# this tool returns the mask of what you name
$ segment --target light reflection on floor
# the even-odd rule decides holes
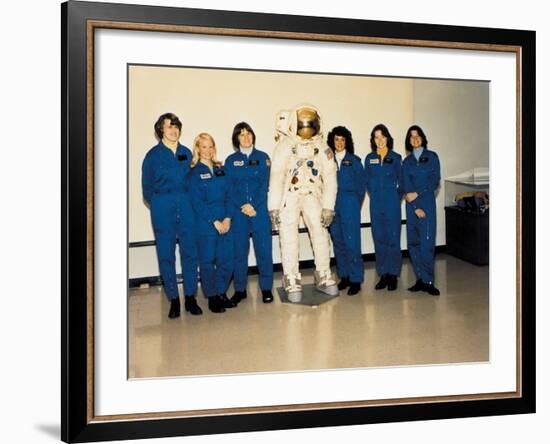
[[[361,294],[351,297],[342,292],[340,296],[315,308],[281,303],[277,295],[272,304],[263,304],[260,300],[257,276],[250,276],[248,290],[249,297],[222,315],[208,312],[206,300],[200,294],[199,303],[205,313],[200,317],[184,313],[176,321],[167,318],[169,304],[160,287],[130,290],[129,303],[129,378],[222,374],[323,369],[488,361],[489,357],[489,266],[478,267],[444,254],[438,254],[436,262],[436,278],[442,296],[436,297],[423,293],[411,293],[405,289],[415,281],[409,261],[405,259],[397,291],[374,290],[375,279],[374,262],[365,263],[365,279]],[[305,283],[313,282],[313,270],[306,270],[302,273]],[[280,273],[275,273],[275,286],[280,285]]]

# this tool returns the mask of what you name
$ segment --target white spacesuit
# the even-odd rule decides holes
[[[290,301],[299,302],[302,298],[301,275],[299,271],[299,242],[298,225],[301,214],[309,233],[314,254],[315,270],[315,282],[317,290],[334,296],[338,294],[338,289],[330,269],[330,243],[327,228],[332,222],[337,191],[336,163],[333,158],[333,153],[324,140],[321,128],[321,119],[317,110],[311,106],[302,106],[290,111],[284,111],[278,114],[277,121],[278,143],[273,151],[268,198],[268,207],[274,228],[279,228],[283,271],[283,285]]]

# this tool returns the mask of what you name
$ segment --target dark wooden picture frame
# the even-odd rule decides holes
[[[373,21],[190,9],[70,1],[61,5],[62,41],[62,277],[62,399],[61,432],[63,442],[78,442],[146,438],[390,422],[527,413],[535,413],[535,87],[535,32],[527,31]],[[275,38],[438,48],[454,48],[516,53],[517,86],[516,91],[516,157],[517,161],[516,270],[517,388],[515,392],[374,401],[356,401],[301,405],[290,405],[110,416],[94,416],[94,139],[94,50],[93,43],[94,31],[101,28]]]

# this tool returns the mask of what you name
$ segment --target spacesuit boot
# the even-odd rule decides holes
[[[339,293],[338,287],[335,280],[333,278],[332,274],[329,269],[325,271],[315,271],[314,276],[315,274],[315,282],[316,290],[331,296],[337,296]]]
[[[283,275],[283,286],[287,295],[289,301],[293,303],[299,303],[302,299],[301,275],[299,273],[296,275]]]

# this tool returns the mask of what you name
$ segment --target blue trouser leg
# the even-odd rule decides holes
[[[371,230],[375,248],[376,268],[377,273],[381,276],[387,273],[384,267],[386,260],[387,249],[386,244],[386,239],[387,239],[385,219],[383,212],[379,205],[376,205],[371,198],[370,212],[371,216]]]
[[[217,295],[216,286],[216,272],[215,267],[216,251],[218,235],[202,235],[200,241],[198,242],[199,264],[200,275],[201,283],[204,295],[208,298]]]
[[[245,291],[247,283],[248,264],[249,244],[250,246],[249,236],[249,218],[240,212],[233,217],[231,230],[234,242],[234,272],[233,276],[234,280],[234,286],[236,291]]]
[[[427,208],[425,210],[427,217],[422,219],[417,217],[412,206],[407,205],[407,242],[412,264],[417,278],[427,283],[434,283],[434,261],[435,245],[436,223],[435,207]]]
[[[389,200],[384,202],[380,201],[376,202],[371,202],[371,216],[372,232],[375,245],[376,267],[377,273],[380,275],[388,274],[399,275],[401,267],[401,258],[400,241],[401,223],[400,204],[398,200]],[[392,199],[392,196],[384,196],[388,199]]]
[[[215,263],[216,267],[215,274],[215,286],[217,294],[222,294],[226,292],[228,288],[234,268],[233,265],[233,235],[231,230],[227,233],[217,237],[216,248],[216,254]]]
[[[155,238],[157,258],[165,292],[168,299],[176,299],[179,295],[177,285],[175,266],[175,253],[177,232],[176,227],[176,218],[174,201],[169,196],[159,195],[155,195],[151,203],[151,214]]]
[[[344,246],[346,254],[347,267],[349,271],[349,278],[351,282],[358,283],[363,282],[364,269],[361,251],[361,238],[360,215],[360,206],[358,201],[353,197],[347,202],[346,209],[341,218],[341,222]]]
[[[332,238],[337,270],[338,276],[341,278],[349,277],[348,265],[350,261],[347,255],[347,251],[345,247],[344,237],[343,218],[340,209],[337,209],[332,223],[329,228],[330,233]]]
[[[407,246],[410,259],[417,279],[422,279],[418,266],[420,262],[420,240],[419,219],[414,212],[414,208],[408,204],[406,205],[407,221]]]
[[[198,268],[197,236],[196,236],[194,216],[190,208],[187,212],[182,212],[177,224],[179,245],[180,260],[182,269],[184,292],[185,296],[195,296],[197,292]]]
[[[387,220],[386,220],[388,235],[388,250],[386,258],[386,263],[384,267],[387,273],[397,276],[400,276],[402,258],[400,245],[401,229],[401,207],[400,200],[397,199],[390,202],[386,210]]]
[[[179,297],[175,268],[176,229],[171,230],[165,230],[155,234],[156,247],[160,273],[163,281],[163,286],[168,299],[174,299]]]
[[[252,231],[253,243],[259,274],[259,284],[261,290],[271,290],[273,286],[273,269],[272,246],[271,223],[267,212],[263,213],[258,212],[257,216],[252,220]]]

